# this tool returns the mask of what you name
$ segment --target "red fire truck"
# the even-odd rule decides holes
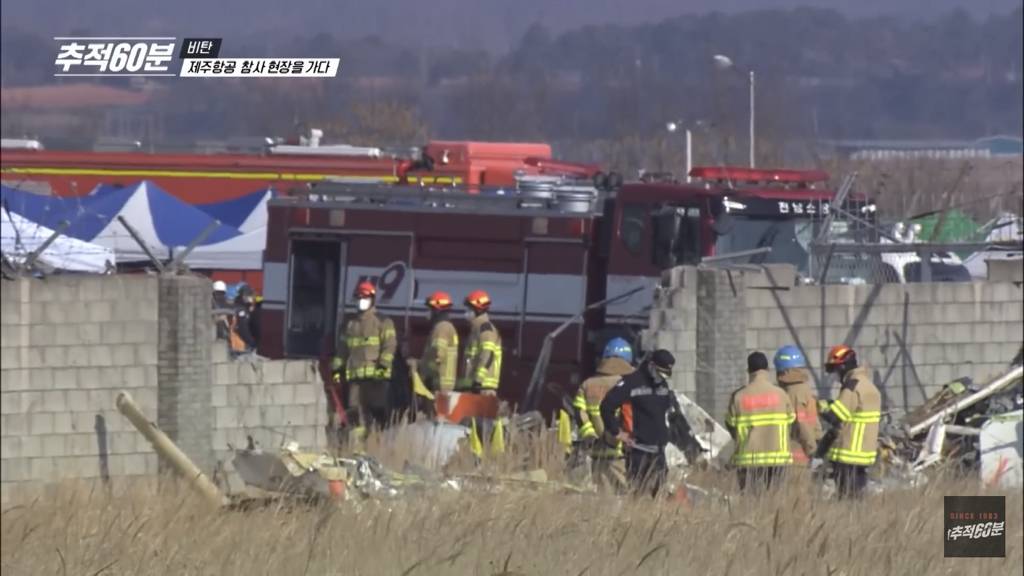
[[[403,354],[419,356],[428,328],[424,297],[437,289],[449,291],[458,302],[471,290],[486,289],[493,300],[491,315],[502,335],[504,354],[501,395],[512,402],[522,398],[546,335],[566,321],[570,326],[553,342],[547,379],[573,387],[591,366],[596,352],[612,334],[632,334],[646,325],[655,285],[663,269],[678,265],[699,263],[704,256],[766,246],[773,250],[761,256],[765,262],[788,261],[806,268],[810,243],[828,212],[833,194],[824,188],[828,175],[819,172],[698,167],[691,172],[695,182],[631,182],[615,189],[598,190],[587,181],[537,177],[521,178],[515,187],[489,188],[472,197],[456,189],[325,182],[271,201],[264,267],[264,309],[261,352],[270,357],[325,357],[332,353],[339,327],[354,304],[351,292],[358,282],[367,279],[378,283],[380,310],[393,318],[402,335]],[[633,291],[630,295],[574,319],[587,305]]]
[[[98,184],[126,185],[147,179],[188,203],[211,203],[231,199],[266,188],[285,190],[297,184],[314,183],[337,177],[362,178],[385,183],[463,186],[472,193],[482,187],[514,184],[514,174],[569,174],[588,177],[597,172],[597,167],[554,162],[550,145],[541,143],[513,143],[454,141],[432,141],[423,147],[405,154],[393,153],[377,148],[331,145],[320,146],[317,140],[315,145],[273,145],[258,153],[175,154],[132,152],[52,151],[35,146],[5,147],[0,156],[0,168],[5,185],[69,196],[89,194]]]

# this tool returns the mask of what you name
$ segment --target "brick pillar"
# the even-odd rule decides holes
[[[211,384],[212,373],[211,358],[212,340],[211,285],[208,279],[192,276],[162,276],[159,281],[158,389],[157,424],[194,462],[200,469],[209,474],[213,468],[212,438],[213,416]],[[161,461],[160,470],[165,471],[165,465]]]
[[[696,334],[696,402],[720,422],[723,422],[729,398],[734,390],[746,383],[746,316],[743,273],[739,272],[714,269],[701,269],[697,271]]]

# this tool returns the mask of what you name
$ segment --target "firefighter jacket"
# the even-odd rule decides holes
[[[790,430],[790,449],[795,464],[806,465],[816,452],[818,444],[824,434],[818,416],[817,398],[811,385],[811,377],[806,368],[795,368],[784,371],[778,375],[779,384],[787,394],[794,410],[796,419]]]
[[[359,314],[347,322],[344,336],[340,344],[340,352],[335,365],[336,370],[344,369],[345,376],[347,381],[370,380],[387,380],[391,378],[392,364],[397,345],[395,328],[391,319],[378,317],[375,307]]]
[[[602,360],[598,365],[597,374],[587,379],[581,384],[573,402],[573,406],[581,423],[579,432],[581,439],[598,439],[602,437],[604,432],[604,425],[601,418],[600,409],[601,402],[609,390],[619,382],[622,377],[633,372],[634,368],[627,362],[621,358],[611,357]],[[623,455],[621,442],[617,442],[613,447],[604,442],[596,442],[591,456],[599,458],[618,457]]]
[[[497,391],[500,377],[502,361],[502,348],[500,335],[486,313],[477,316],[471,321],[469,337],[467,343],[464,358],[465,367],[464,378],[472,385],[487,390]]]
[[[872,466],[876,460],[879,425],[881,418],[881,399],[880,392],[871,380],[866,369],[861,366],[847,373],[843,380],[841,390],[837,399],[828,404],[827,411],[839,424],[839,432],[836,440],[827,452],[828,460],[839,463],[862,466]]]
[[[631,422],[631,435],[638,444],[663,448],[669,441],[669,429],[667,417],[671,411],[682,413],[675,395],[666,383],[655,383],[646,369],[639,369],[625,376],[607,392],[600,404],[600,411],[602,422],[605,428],[605,438],[616,437],[622,428]],[[624,422],[620,425],[620,407]]]
[[[455,387],[459,349],[458,333],[453,324],[443,316],[432,327],[420,364],[421,374],[429,389],[434,390],[451,390]]]
[[[789,448],[790,425],[795,421],[794,410],[785,391],[772,383],[766,370],[759,370],[749,375],[749,383],[734,393],[729,405],[726,422],[736,441],[736,448],[732,461],[736,467],[780,466],[789,464],[793,461]]]
[[[228,324],[229,330],[228,339],[232,351],[239,354],[255,350],[257,343],[251,331],[251,311],[245,307],[240,307],[230,319]]]

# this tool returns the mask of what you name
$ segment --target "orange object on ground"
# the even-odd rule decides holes
[[[498,415],[499,402],[497,397],[472,393],[452,392],[437,392],[435,403],[436,412],[438,417],[456,424],[460,423],[470,418],[480,418],[495,419]]]

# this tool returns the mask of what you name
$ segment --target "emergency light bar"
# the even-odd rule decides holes
[[[737,167],[695,167],[689,172],[690,177],[705,180],[725,181],[735,183],[764,183],[795,184],[808,186],[828,182],[829,176],[825,171],[812,170],[758,169]]]

